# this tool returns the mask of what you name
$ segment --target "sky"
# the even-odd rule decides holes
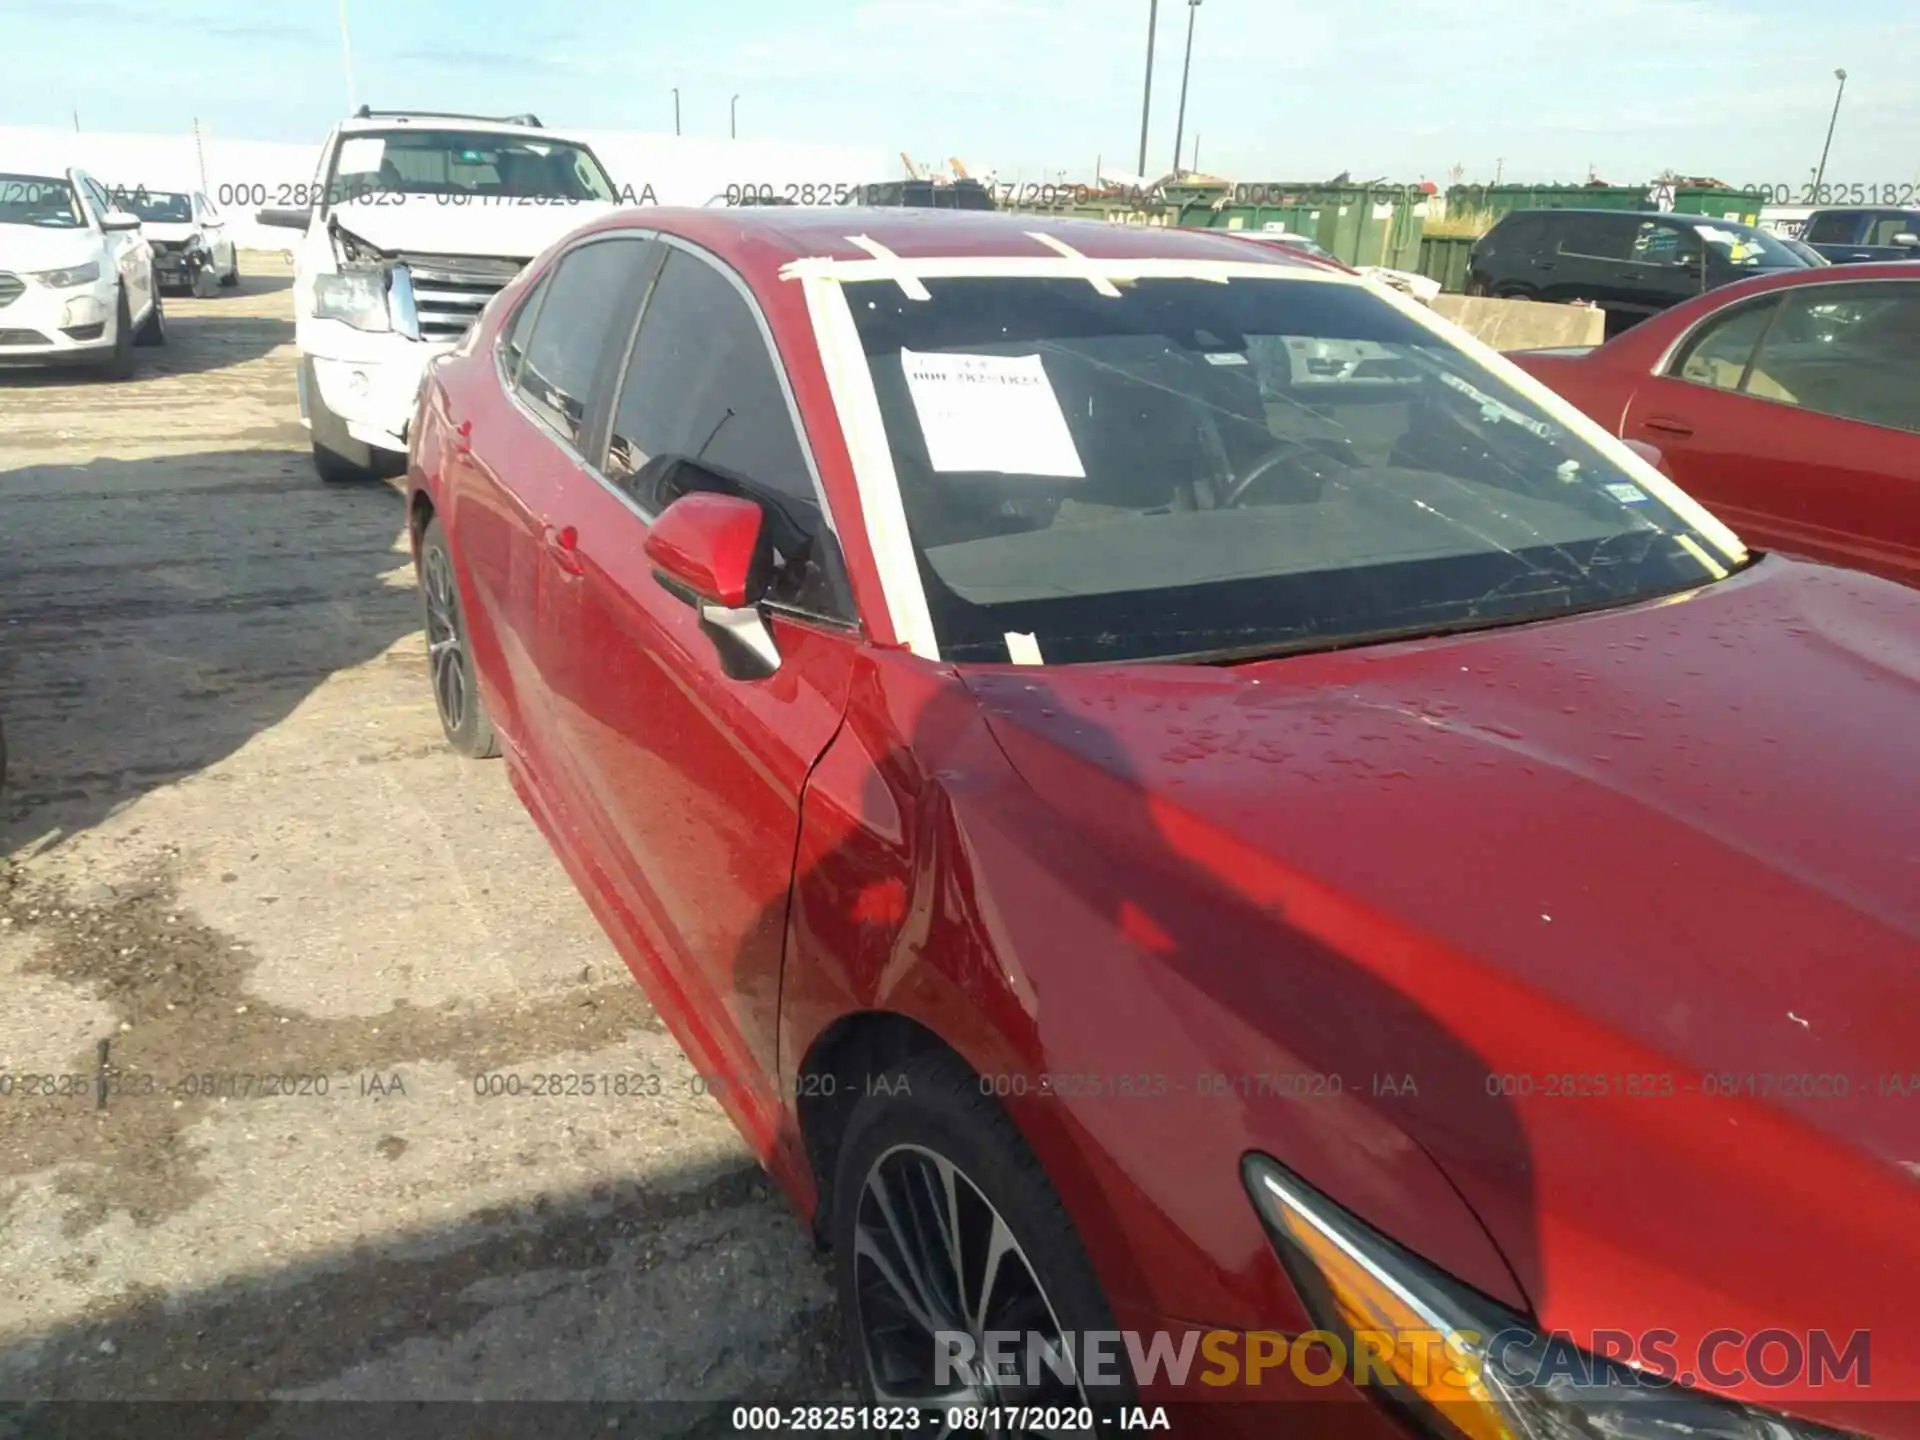
[[[1826,181],[1911,187],[1920,177],[1920,14],[1908,0],[1203,0],[1197,12],[1181,160],[1240,181],[1364,179],[1504,181],[1643,183],[1667,168],[1744,185],[1806,186],[1819,159],[1836,93],[1835,67],[1848,70]],[[550,126],[672,132],[677,86],[684,133],[726,137],[736,93],[740,136],[868,145],[1026,181],[1137,168],[1150,0],[379,0],[345,0],[358,98],[379,108],[438,107],[487,114],[533,110]],[[337,0],[0,0],[8,53],[0,89],[0,123],[92,129],[184,133],[195,119],[224,138],[317,142],[348,107]],[[1189,5],[1159,0],[1147,174],[1171,169]]]

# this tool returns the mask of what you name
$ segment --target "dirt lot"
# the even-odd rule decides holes
[[[125,385],[69,374],[0,370],[0,693],[12,770],[0,809],[0,1359],[0,1399],[487,1399],[693,1402],[593,1422],[592,1433],[725,1433],[723,1400],[837,1397],[842,1381],[825,1272],[611,949],[493,764],[463,762],[443,748],[431,706],[399,500],[387,486],[324,487],[312,473],[294,399],[288,269],[277,257],[247,256],[243,291],[167,302],[171,340]],[[659,1093],[620,1098],[480,1097],[486,1077],[573,1072],[659,1076]],[[287,1415],[236,1409],[191,1426],[202,1438],[286,1432]]]

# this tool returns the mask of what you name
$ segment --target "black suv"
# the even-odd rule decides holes
[[[1470,255],[1467,293],[1558,302],[1591,301],[1607,311],[1609,335],[1711,288],[1763,273],[1808,267],[1808,262],[1765,232],[1740,223],[1705,216],[1604,210],[1542,209],[1510,212],[1475,242]]]
[[[1853,207],[1816,210],[1808,217],[1798,237],[1834,264],[1920,260],[1920,210],[1882,207]]]

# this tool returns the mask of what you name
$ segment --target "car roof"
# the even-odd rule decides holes
[[[482,119],[428,112],[376,115],[365,118],[353,117],[339,122],[340,134],[347,135],[409,129],[493,134],[581,143],[562,132],[510,121]]]
[[[1278,245],[1246,246],[1239,232],[1126,225],[1097,220],[999,212],[899,207],[686,208],[628,206],[593,229],[641,228],[673,234],[706,248],[740,271],[762,273],[799,259],[869,261],[875,252],[854,240],[856,236],[908,260],[1003,257],[1021,259],[1058,258],[1059,252],[1032,237],[1043,234],[1093,259],[1156,259],[1259,264],[1326,277],[1330,266]]]
[[[1581,217],[1613,217],[1639,220],[1660,219],[1684,225],[1710,225],[1718,227],[1752,230],[1758,228],[1743,221],[1726,219],[1712,215],[1652,210],[1623,210],[1604,208],[1543,207],[1509,212],[1499,223],[1504,223],[1523,217],[1576,216]]]

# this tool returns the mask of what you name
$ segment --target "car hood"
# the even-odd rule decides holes
[[[607,202],[555,203],[523,203],[505,200],[485,204],[477,198],[465,204],[441,203],[441,196],[405,196],[402,203],[376,203],[377,198],[337,205],[331,213],[339,226],[382,250],[522,259],[531,258],[577,226],[610,213],[617,207]]]
[[[1901,1334],[1900,1296],[1920,1281],[1920,1244],[1909,1221],[1920,1174],[1920,1096],[1888,1098],[1887,1077],[1918,1071],[1913,1001],[1920,963],[1920,593],[1866,576],[1766,556],[1732,579],[1659,603],[1453,637],[1225,667],[1077,667],[966,673],[994,734],[1020,776],[1114,869],[1158,871],[1128,896],[1122,933],[1189,936],[1168,960],[1180,981],[1298,1053],[1303,1028],[1345,1032],[1343,1064],[1409,1073],[1420,1093],[1391,1101],[1394,1121],[1438,1162],[1481,1218],[1546,1323],[1703,1333],[1725,1324],[1833,1326],[1840,1339],[1877,1316]],[[1207,890],[1219,921],[1182,931],[1155,913],[1164,898]],[[1299,1020],[1300,996],[1365,996],[1323,1019]],[[1231,918],[1249,907],[1265,930]]]
[[[0,224],[0,269],[18,272],[33,272],[74,266],[101,258],[100,236],[88,229],[60,230],[24,225]]]

